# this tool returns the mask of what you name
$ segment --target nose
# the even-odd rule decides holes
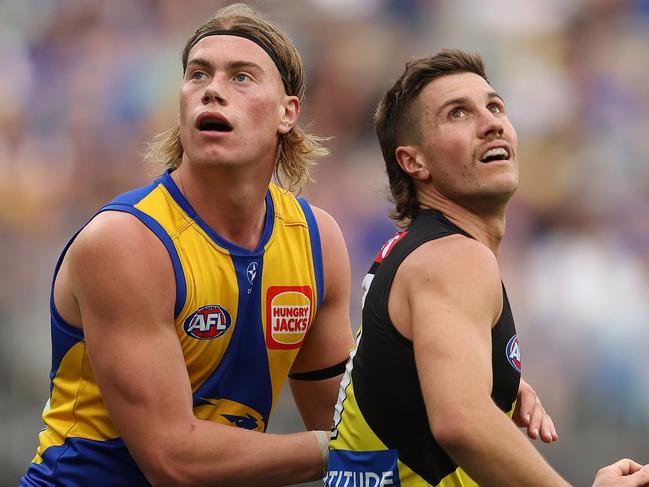
[[[216,103],[220,105],[225,105],[226,103],[225,88],[216,75],[206,87],[201,100],[203,104],[207,105],[211,103]]]
[[[504,127],[503,113],[495,113],[486,108],[480,111],[479,118],[479,123],[478,130],[480,138],[485,138],[491,135],[495,135],[502,136]]]

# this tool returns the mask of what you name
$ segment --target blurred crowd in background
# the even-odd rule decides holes
[[[300,123],[319,135],[331,136],[331,156],[320,162],[304,196],[336,217],[347,240],[352,264],[352,323],[359,325],[361,280],[382,242],[396,231],[388,217],[387,183],[372,123],[372,113],[384,90],[399,76],[408,58],[432,54],[448,46],[481,52],[492,83],[505,100],[520,141],[521,186],[510,207],[500,260],[518,328],[523,354],[523,372],[552,415],[560,436],[558,444],[540,448],[549,461],[574,485],[590,485],[596,469],[625,455],[649,463],[649,84],[649,0],[314,0],[270,0],[251,2],[287,31],[304,58],[309,81]],[[0,0],[0,439],[0,485],[15,485],[36,451],[41,411],[48,397],[50,360],[49,296],[53,266],[68,237],[113,196],[149,181],[162,172],[161,166],[142,162],[141,154],[151,137],[177,123],[181,48],[194,29],[225,3],[214,0]],[[293,431],[304,428],[285,395],[271,420],[272,431]],[[386,394],[382,401],[407,400]]]

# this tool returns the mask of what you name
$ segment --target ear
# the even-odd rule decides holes
[[[400,146],[395,149],[395,154],[397,161],[402,169],[411,177],[416,180],[424,181],[430,177],[430,173],[426,165],[424,164],[422,156],[416,148],[412,146]]]
[[[294,96],[287,96],[284,103],[280,108],[280,123],[278,129],[278,133],[283,135],[289,132],[293,127],[297,121],[300,111],[300,99]]]

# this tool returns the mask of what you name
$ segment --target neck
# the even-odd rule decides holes
[[[500,245],[505,233],[506,224],[505,213],[505,204],[489,206],[485,205],[463,205],[437,194],[425,194],[419,193],[418,198],[421,208],[433,208],[439,210],[448,220],[491,249],[494,255],[498,256]]]
[[[249,250],[254,250],[259,244],[264,228],[266,209],[265,198],[270,178],[270,174],[266,178],[258,176],[252,177],[235,173],[235,171],[212,167],[198,168],[185,160],[171,175],[181,192],[199,216],[219,235],[230,242]]]

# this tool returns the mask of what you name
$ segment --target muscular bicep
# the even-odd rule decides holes
[[[176,429],[192,421],[191,391],[178,339],[174,329],[175,282],[171,263],[163,244],[137,220],[128,214],[107,213],[99,216],[79,236],[70,250],[70,283],[78,303],[88,354],[93,372],[112,421],[143,471],[156,461],[153,445],[163,446],[174,434]]]
[[[502,289],[495,257],[474,241],[461,241],[462,237],[446,237],[446,241],[427,244],[417,249],[419,259],[413,259],[403,275],[395,277],[395,285],[409,285],[407,294],[411,315],[411,322],[416,365],[431,430],[436,441],[446,452],[477,484],[505,486],[532,485],[566,485],[517,429],[514,424],[492,401],[491,331],[502,309]]]
[[[411,328],[416,364],[431,427],[435,431],[445,427],[448,420],[484,406],[490,399],[493,380],[491,362],[491,328],[498,316],[502,300],[499,275],[495,258],[476,242],[460,237],[452,237],[444,241],[432,242],[421,247],[406,266],[403,275],[395,277],[395,286],[399,278],[407,289],[408,303],[411,319]]]
[[[413,307],[413,321],[414,331],[413,342],[416,364],[425,401],[431,418],[449,409],[456,408],[458,404],[471,404],[475,396],[489,397],[492,385],[491,364],[491,344],[488,324],[481,326],[464,313],[449,309],[442,304],[429,301]]]

